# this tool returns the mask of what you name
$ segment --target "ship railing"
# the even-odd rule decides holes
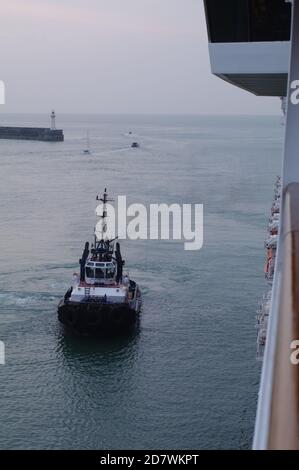
[[[254,442],[254,449],[299,449],[299,160],[298,156],[299,140],[298,126],[299,118],[299,95],[298,91],[299,79],[299,0],[292,0],[292,6],[291,49],[287,93],[287,108],[286,117],[282,185],[280,223],[271,301],[264,361],[259,396]]]
[[[265,354],[260,389],[254,444],[254,449],[299,449],[299,183],[290,183],[284,191],[282,216],[272,295],[271,309],[270,313]]]

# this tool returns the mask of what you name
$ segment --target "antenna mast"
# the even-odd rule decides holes
[[[103,210],[102,215],[98,215],[101,220],[100,238],[98,237],[96,233],[95,234],[95,242],[98,240],[103,241],[101,240],[106,241],[105,239],[107,231],[107,221],[106,223],[107,215],[107,203],[109,202],[113,202],[113,199],[109,199],[108,197],[107,188],[105,188],[104,193],[102,197],[97,196],[96,200],[102,202],[103,204]]]

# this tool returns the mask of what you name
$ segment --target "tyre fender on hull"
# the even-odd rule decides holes
[[[65,322],[66,324],[72,327],[74,327],[77,325],[78,321],[78,316],[79,312],[78,312],[74,309],[70,309],[72,310],[66,311],[64,312],[64,316]]]
[[[99,306],[96,310],[92,304],[88,306],[86,318],[86,323],[88,327],[92,327],[96,329],[100,327],[103,323],[103,317],[104,311],[103,306]]]
[[[120,328],[127,326],[133,323],[132,318],[132,316],[129,307],[120,307],[118,306],[113,309],[110,314],[110,322],[112,326],[114,326],[119,329]]]

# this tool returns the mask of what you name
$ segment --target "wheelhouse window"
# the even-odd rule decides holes
[[[90,278],[94,278],[94,269],[90,267],[86,267],[86,277]]]
[[[112,279],[115,275],[115,267],[112,263],[111,265],[107,266],[106,274],[106,278],[108,279]]]
[[[291,5],[283,0],[205,0],[205,5],[210,41],[227,43],[232,42],[250,42],[273,41],[290,41],[291,17]]]
[[[95,271],[95,278],[98,279],[104,279],[105,277],[105,268],[96,268]]]
[[[86,267],[85,274],[86,272],[86,277],[90,279],[113,279],[115,275],[116,271],[115,265],[112,263],[98,263],[92,264],[88,263]]]

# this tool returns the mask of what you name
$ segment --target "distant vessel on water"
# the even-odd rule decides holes
[[[140,148],[140,144],[138,142],[134,142],[131,144],[131,148]]]
[[[89,131],[87,131],[86,140],[86,147],[87,148],[83,149],[83,153],[85,154],[89,154],[91,153],[90,148],[90,140]]]
[[[136,324],[141,308],[141,292],[136,282],[130,279],[128,274],[123,275],[124,261],[121,254],[119,242],[114,245],[116,239],[110,240],[106,235],[107,202],[110,202],[106,188],[103,197],[96,199],[103,203],[103,211],[100,217],[100,231],[95,230],[94,243],[89,250],[89,245],[87,241],[80,262],[80,277],[76,272],[73,276],[73,284],[58,305],[58,315],[59,321],[77,333],[87,335],[103,335],[118,334],[129,330]]]

